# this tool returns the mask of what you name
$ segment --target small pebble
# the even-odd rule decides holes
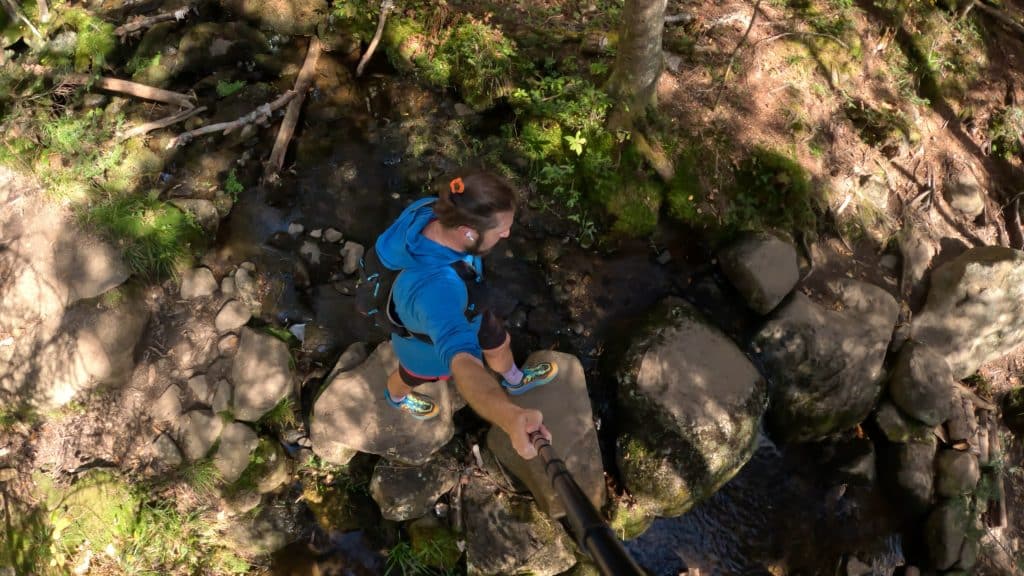
[[[662,252],[658,255],[656,259],[657,263],[661,265],[665,265],[672,261],[672,256],[668,250]]]
[[[288,227],[288,234],[292,236],[297,236],[301,234],[304,230],[304,226],[299,223],[291,223]]]
[[[241,264],[240,267],[246,270],[251,273],[256,271],[256,265],[250,261],[246,261]]]
[[[323,236],[325,241],[332,243],[336,243],[342,240],[343,234],[338,230],[334,228],[327,228],[324,232]]]
[[[309,236],[313,238],[318,239],[322,237],[323,233],[322,229],[313,229],[309,234]]]

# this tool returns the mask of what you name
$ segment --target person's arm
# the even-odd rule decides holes
[[[539,431],[550,441],[550,432],[542,425],[543,417],[541,411],[519,407],[512,401],[479,359],[468,353],[463,352],[455,355],[451,363],[451,371],[458,391],[466,401],[481,417],[502,429],[510,437],[513,447],[522,458],[530,459],[536,456],[537,452],[529,438],[531,433]]]

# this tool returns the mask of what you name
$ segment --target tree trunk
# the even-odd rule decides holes
[[[608,85],[609,92],[617,101],[621,111],[630,117],[642,113],[647,107],[656,105],[656,84],[663,68],[662,38],[667,0],[626,0],[623,10],[617,58]]]

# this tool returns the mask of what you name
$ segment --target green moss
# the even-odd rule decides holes
[[[381,40],[382,45],[390,61],[397,69],[409,72],[417,68],[416,58],[424,54],[429,48],[429,42],[424,33],[422,25],[410,18],[391,16],[387,22]]]
[[[658,183],[651,181],[626,181],[618,193],[611,196],[605,206],[608,213],[615,218],[612,231],[626,236],[637,237],[648,235],[654,231],[657,225],[661,202],[661,187]]]
[[[991,153],[999,157],[1010,158],[1020,155],[1024,152],[1020,140],[1024,133],[1024,109],[1017,107],[1007,107],[998,111],[991,117],[989,125],[989,135],[991,142]]]
[[[736,174],[736,188],[732,191],[731,204],[724,224],[735,230],[752,230],[772,228],[794,232],[799,231],[814,231],[817,219],[814,209],[817,203],[813,186],[806,172],[796,160],[773,150],[756,147],[741,164]]]
[[[705,198],[705,192],[698,173],[696,155],[691,149],[686,149],[676,158],[676,173],[667,190],[665,199],[669,215],[678,220],[691,225],[699,225],[704,224],[707,218],[700,206]]]
[[[81,8],[73,8],[63,12],[62,20],[76,30],[77,36],[74,57],[74,68],[81,72],[92,70],[98,72],[100,68],[106,64],[108,56],[112,53],[117,43],[113,25],[98,18]]]
[[[114,165],[106,173],[106,179],[102,186],[104,190],[114,194],[124,194],[138,190],[147,181],[154,180],[163,168],[164,162],[160,155],[154,152],[140,139],[129,140],[125,145],[113,148],[104,154],[101,163]]]
[[[448,62],[453,80],[465,102],[478,110],[489,108],[498,99],[511,93],[513,86],[514,57],[516,50],[516,44],[495,27],[471,17],[464,19],[450,34],[438,51],[438,56]]]
[[[542,119],[532,119],[525,122],[520,130],[519,139],[522,144],[522,149],[528,158],[537,162],[545,161],[550,162],[558,161],[564,158],[563,147],[563,133],[560,125],[556,120],[540,118]]]

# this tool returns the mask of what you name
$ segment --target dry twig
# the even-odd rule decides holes
[[[756,20],[759,10],[760,5],[762,0],[756,0],[753,9],[752,15],[746,30],[734,49],[731,54],[722,79],[719,86],[719,90],[715,100],[712,106],[712,110],[716,109],[720,101],[724,91],[725,85],[727,83],[733,64],[738,53],[741,48],[746,42]]]
[[[115,29],[115,34],[123,39],[124,37],[136,32],[146,29],[160,23],[173,20],[178,21],[184,20],[187,16],[189,12],[193,11],[192,6],[187,6],[171,12],[159,13],[152,16],[144,17],[139,16],[134,18],[129,22]]]
[[[295,95],[294,90],[289,90],[272,102],[263,105],[249,113],[233,121],[214,124],[183,133],[176,137],[167,145],[167,149],[186,144],[196,137],[217,132],[227,135],[236,129],[249,124],[266,122],[273,112],[287,104]]]
[[[393,6],[393,0],[382,0],[377,29],[366,51],[360,61],[356,69],[356,73],[357,77],[361,76],[365,67],[374,53],[382,36],[388,13]]]
[[[173,115],[160,119],[142,124],[126,131],[118,136],[118,140],[126,140],[138,136],[146,134],[154,130],[167,127],[187,119],[206,110],[205,105],[200,107],[188,109]]]
[[[274,181],[282,167],[289,143],[294,133],[306,94],[312,84],[317,62],[321,51],[321,44],[317,36],[312,36],[303,65],[298,75],[294,88],[295,97],[290,101],[276,138],[272,152],[265,166],[264,176],[265,180]]]

